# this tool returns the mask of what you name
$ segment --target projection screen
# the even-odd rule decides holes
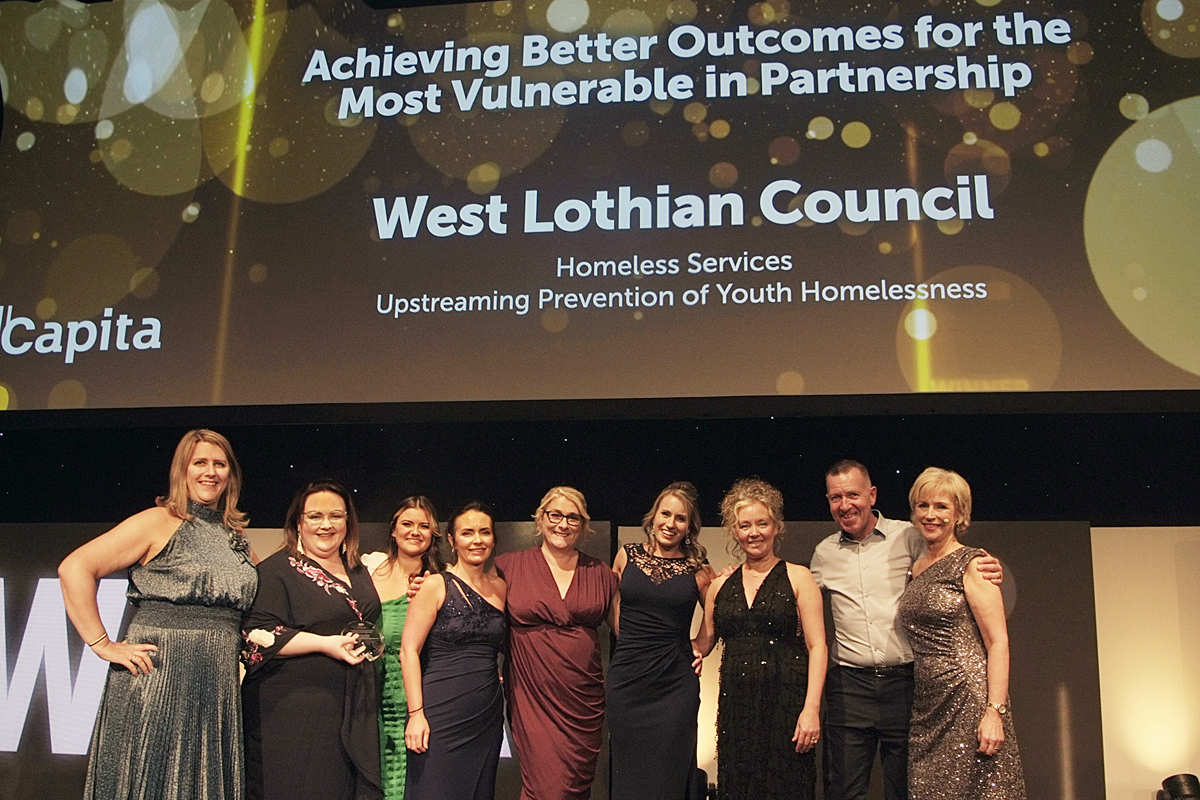
[[[1188,389],[1200,388],[1199,277],[1200,8],[1178,0],[1096,4],[988,0],[939,2],[515,0],[377,10],[353,0],[117,3],[0,2],[0,83],[5,99],[0,174],[0,406],[14,409],[435,401]]]

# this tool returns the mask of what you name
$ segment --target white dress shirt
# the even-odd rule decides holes
[[[897,620],[898,604],[913,562],[925,552],[925,542],[914,526],[907,522],[885,519],[876,512],[875,529],[860,543],[840,531],[822,540],[816,547],[811,564],[811,571],[819,586],[827,592],[832,610],[835,639],[830,655],[835,664],[853,667],[890,667],[913,662],[913,656],[908,640]]]

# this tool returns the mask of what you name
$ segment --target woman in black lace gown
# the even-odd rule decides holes
[[[679,482],[665,488],[643,521],[646,544],[626,544],[613,563],[620,582],[618,637],[607,679],[607,714],[609,723],[612,772],[611,795],[615,800],[676,800],[703,795],[703,787],[695,786],[699,679],[692,667],[693,656],[689,638],[692,617],[712,578],[703,547],[695,540],[700,528],[696,489],[691,484]]]
[[[784,798],[815,799],[815,747],[820,733],[820,703],[827,661],[822,598],[809,569],[780,560],[774,546],[784,529],[782,496],[776,488],[756,478],[737,481],[722,502],[723,522],[746,562],[729,576],[716,578],[706,598],[704,624],[693,646],[706,656],[718,639],[723,640],[718,707],[718,797],[722,800],[752,800]]]
[[[481,503],[469,503],[450,518],[449,539],[457,560],[443,572],[428,578],[411,600],[401,642],[400,656],[409,716],[404,738],[409,751],[405,800],[489,800],[493,798],[503,731],[503,698],[496,659],[508,636],[505,612],[506,586],[503,580],[484,571],[495,544],[491,514]]]

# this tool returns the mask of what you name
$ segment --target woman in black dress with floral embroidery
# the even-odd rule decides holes
[[[340,634],[348,623],[360,620],[377,622],[381,606],[367,569],[359,562],[357,521],[349,494],[335,483],[313,483],[298,493],[290,506],[285,525],[285,547],[259,564],[259,591],[244,626],[246,677],[243,685],[248,797],[270,800],[368,800],[381,797],[378,735],[376,671],[354,637]]]

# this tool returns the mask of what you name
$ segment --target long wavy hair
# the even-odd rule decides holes
[[[440,546],[441,535],[437,513],[430,499],[422,495],[406,497],[391,517],[387,549],[388,557],[381,574],[389,574],[396,564],[399,556],[398,544],[394,536],[397,523],[401,514],[405,511],[412,509],[420,510],[426,514],[432,524],[432,536],[429,547],[421,557],[421,572],[439,573],[444,566]]]
[[[218,509],[223,511],[223,521],[226,527],[241,532],[248,523],[248,516],[237,508],[242,484],[242,473],[229,441],[223,435],[207,429],[194,429],[186,433],[178,443],[172,459],[169,475],[169,493],[156,499],[156,505],[167,509],[172,515],[184,520],[190,520],[194,518],[188,511],[187,471],[195,448],[201,442],[213,444],[224,452],[230,469],[225,490],[218,502]]]
[[[670,484],[660,492],[650,510],[643,518],[642,528],[646,536],[647,553],[652,553],[654,549],[653,532],[653,523],[662,501],[668,496],[674,496],[685,506],[688,518],[688,526],[686,535],[680,547],[688,566],[698,570],[707,562],[706,549],[698,541],[698,534],[702,525],[698,504],[699,500],[698,490],[691,482],[679,481]]]

